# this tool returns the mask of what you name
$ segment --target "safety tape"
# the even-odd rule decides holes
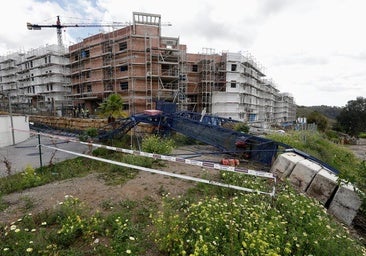
[[[45,133],[39,132],[34,132],[30,131],[30,133],[35,134],[40,134],[40,135],[52,138],[59,139],[71,142],[79,143],[84,145],[91,146],[99,148],[103,148],[114,151],[119,152],[147,157],[151,158],[164,160],[172,162],[184,163],[185,164],[192,165],[209,168],[226,171],[235,172],[239,172],[245,174],[262,177],[264,178],[275,179],[275,177],[272,173],[237,167],[224,165],[219,164],[210,162],[194,160],[164,155],[128,149],[110,146],[89,142],[85,142],[78,140],[73,139],[69,137],[53,135]]]
[[[147,157],[157,159],[186,164],[196,166],[231,172],[239,173],[264,178],[273,179],[273,186],[272,190],[271,195],[275,193],[276,177],[272,173],[242,168],[238,167],[230,166],[223,165],[211,162],[202,161],[187,159],[183,158],[152,153],[122,148],[93,143],[91,142],[85,142],[78,140],[73,139],[69,137],[53,135],[46,133],[20,130],[18,131],[28,132],[34,134],[39,134],[46,137],[63,140],[70,142],[79,143],[90,147],[103,148],[117,152],[120,152],[134,155]]]
[[[139,166],[129,164],[115,161],[98,157],[88,155],[80,153],[62,149],[56,147],[48,146],[41,144],[40,146],[70,154],[87,158],[103,162],[116,165],[135,169],[147,172],[164,175],[166,176],[188,180],[203,183],[218,186],[242,191],[267,195],[274,196],[274,191],[270,192],[265,192],[258,190],[251,189],[239,186],[223,183],[211,180],[208,180],[180,174],[172,173],[155,169]]]
[[[210,162],[193,160],[171,156],[164,155],[128,149],[110,146],[89,142],[85,142],[78,140],[72,139],[69,137],[53,135],[45,133],[39,132],[34,132],[30,131],[30,133],[35,134],[39,134],[43,136],[59,139],[71,142],[79,143],[84,145],[91,146],[99,148],[103,148],[114,151],[119,152],[147,157],[151,158],[164,160],[172,162],[184,163],[185,164],[192,165],[209,168],[226,171],[235,172],[239,172],[245,174],[262,177],[264,178],[275,179],[275,177],[272,173],[237,167],[224,165],[219,164]],[[18,131],[24,131],[23,129]]]

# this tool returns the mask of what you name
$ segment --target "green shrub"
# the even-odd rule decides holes
[[[89,128],[84,131],[78,136],[79,140],[84,142],[89,141],[98,136],[98,130],[95,128]]]
[[[360,133],[358,137],[361,138],[366,138],[366,132],[361,132],[363,133]]]
[[[89,128],[85,131],[86,135],[87,135],[92,138],[95,138],[98,134],[98,130],[95,128]]]
[[[32,166],[27,166],[23,172],[21,173],[22,177],[21,184],[22,182],[22,188],[28,188],[40,185],[42,182],[41,178],[37,173],[34,168],[30,167]]]
[[[166,138],[163,138],[157,135],[151,135],[147,137],[145,137],[142,141],[142,151],[159,154],[167,155],[171,153],[174,147],[174,141],[170,139]]]
[[[250,126],[249,128],[248,124],[240,122],[241,123],[236,123],[234,126],[234,130],[237,131],[245,133],[248,133],[250,129]]]

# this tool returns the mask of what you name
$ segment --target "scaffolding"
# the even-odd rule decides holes
[[[207,113],[211,113],[212,108],[211,103],[212,105],[212,97],[211,97],[215,82],[216,76],[216,57],[215,50],[211,48],[203,48],[203,52],[201,55],[201,59],[199,63],[200,78],[199,85],[199,90],[200,98],[198,103],[199,107],[198,106],[199,111],[203,111],[205,108]]]
[[[178,74],[179,72],[178,88],[174,101],[178,103],[178,109],[182,111],[184,110],[188,110],[187,105],[188,102],[186,93],[187,93],[188,82],[187,67],[187,58],[186,51],[182,49],[181,49],[179,53],[179,59]]]
[[[66,49],[57,45],[48,45],[46,46],[24,52],[18,52],[12,55],[2,57],[2,68],[0,69],[1,85],[1,90],[9,95],[15,111],[26,113],[31,113],[43,112],[55,115],[57,112],[58,116],[70,103],[65,96],[70,92],[67,86],[69,81],[67,64],[68,60],[66,53]]]

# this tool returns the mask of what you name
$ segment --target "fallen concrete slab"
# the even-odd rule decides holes
[[[337,183],[338,177],[329,171],[324,169],[321,169],[315,176],[313,180],[306,191],[306,194],[318,200],[321,204],[325,205],[331,197],[337,187]]]
[[[322,168],[322,166],[313,162],[309,160],[305,159],[298,162],[297,163],[290,175],[289,180],[299,191],[304,192],[306,191],[312,181],[314,177]]]
[[[277,177],[282,180],[285,180],[291,173],[295,167],[298,162],[304,160],[305,158],[296,154],[297,153],[285,153],[278,156],[272,166],[270,171]]]
[[[354,218],[355,218],[356,214],[362,203],[362,202],[358,194],[356,189],[353,185],[349,184],[341,184],[338,189],[329,207],[328,212],[336,217],[341,221],[348,225],[351,225]]]

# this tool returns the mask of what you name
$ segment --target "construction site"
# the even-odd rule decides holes
[[[202,53],[187,53],[187,45],[181,44],[178,37],[166,37],[161,34],[163,24],[160,15],[134,12],[132,24],[126,25],[111,32],[99,33],[83,39],[77,43],[65,48],[59,39],[59,45],[52,45],[0,57],[0,91],[3,96],[0,102],[2,109],[6,109],[10,100],[14,110],[26,114],[37,113],[59,116],[70,116],[72,108],[87,109],[93,116],[101,102],[111,94],[118,93],[124,98],[124,110],[130,114],[140,113],[147,109],[155,109],[157,101],[164,101],[177,103],[179,110],[207,113],[263,126],[274,124],[290,123],[295,121],[296,106],[293,97],[288,93],[280,92],[272,80],[264,74],[263,67],[249,54],[224,52],[218,53],[213,48],[203,48]],[[40,29],[41,25],[28,24],[28,28]],[[58,26],[58,37],[61,34]]]
[[[180,43],[179,37],[163,37],[161,15],[133,12],[133,22],[111,32],[94,34],[66,48],[62,43],[61,32],[63,27],[103,26],[102,24],[84,25],[72,24],[62,25],[58,16],[56,25],[27,23],[28,29],[57,28],[58,44],[0,56],[0,108],[1,120],[0,133],[5,139],[1,144],[0,176],[9,177],[21,172],[22,176],[36,177],[50,171],[51,183],[27,187],[28,202],[37,199],[33,207],[37,214],[54,207],[55,202],[63,206],[62,197],[77,196],[88,202],[93,210],[111,212],[119,203],[123,207],[134,200],[143,206],[148,202],[159,202],[170,193],[179,197],[198,184],[202,184],[227,189],[229,197],[224,199],[225,205],[231,196],[238,198],[235,191],[247,193],[259,198],[253,205],[259,205],[268,200],[266,211],[279,204],[280,197],[291,204],[291,212],[299,199],[289,199],[288,184],[302,197],[312,198],[317,204],[311,205],[332,216],[349,229],[359,222],[362,201],[355,186],[339,179],[339,170],[317,158],[284,143],[248,132],[235,129],[237,123],[260,128],[283,127],[296,122],[296,103],[289,93],[280,92],[271,78],[267,77],[263,68],[249,53],[235,52],[218,52],[211,48],[203,48],[201,53],[187,53],[187,45]],[[115,119],[98,118],[99,105],[112,94],[122,95],[123,109],[129,116]],[[14,224],[13,219],[20,221],[24,192],[14,193],[10,191],[4,198],[6,205],[0,214],[2,220]],[[156,136],[155,145],[166,143],[164,139],[179,135],[185,144],[168,153],[143,150],[143,139]],[[298,221],[307,215],[303,210],[310,208],[309,203],[296,214],[295,232],[287,235],[289,223],[278,218],[263,223],[266,227],[271,223],[282,223],[285,229],[277,234],[285,235],[278,247],[280,252],[283,241],[295,240],[293,248],[299,247],[293,234],[298,235]],[[239,209],[240,224],[249,216],[255,216],[253,235],[257,229],[259,209],[246,213],[248,206]],[[108,185],[100,181],[108,176],[114,183],[121,174],[131,176],[119,184]],[[104,235],[94,232],[91,245],[105,242]],[[77,234],[59,248],[67,248],[82,236]],[[70,167],[55,164],[74,157]],[[82,168],[88,169],[85,177],[74,174]],[[41,223],[40,230],[51,223],[51,218]],[[309,241],[310,232],[303,231],[304,241]],[[70,178],[64,182],[62,174],[70,172]],[[150,215],[144,208],[137,217]],[[197,187],[197,198],[206,192]],[[221,236],[226,239],[221,227],[215,239]],[[135,241],[135,237],[129,232],[126,240]],[[55,236],[55,242],[60,240],[62,228]],[[240,239],[240,248],[245,246],[245,237]],[[77,116],[86,110],[91,116]],[[12,225],[9,232],[21,232]],[[101,168],[112,166],[109,174]],[[316,214],[314,224],[322,220]],[[224,176],[236,175],[231,181]],[[225,190],[213,190],[214,195]],[[194,220],[201,214],[192,214]],[[270,237],[274,237],[275,232],[270,231]],[[239,234],[246,228],[238,228]],[[328,234],[329,225],[324,225]],[[123,247],[127,255],[130,250]],[[113,243],[106,242],[106,248]],[[131,170],[139,171],[132,175]],[[5,246],[3,251],[11,250]]]

